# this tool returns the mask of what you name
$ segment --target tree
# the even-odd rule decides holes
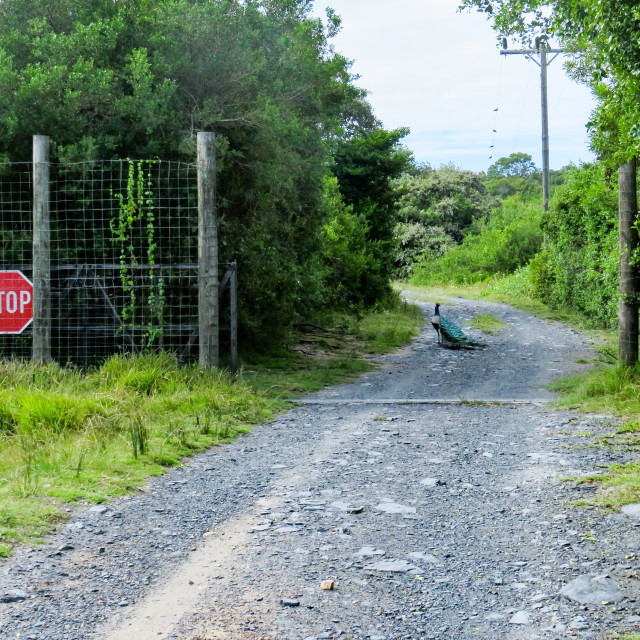
[[[488,178],[504,177],[516,177],[523,178],[539,176],[540,172],[533,161],[531,155],[520,152],[515,152],[506,157],[501,158],[488,168],[487,175]]]
[[[532,160],[529,154],[516,152],[507,157],[500,158],[494,164],[489,167],[484,183],[489,193],[503,198],[518,194],[522,198],[528,201],[540,200],[542,194],[541,173]]]
[[[454,242],[460,242],[463,236],[475,222],[488,218],[490,211],[500,203],[495,198],[488,195],[480,174],[458,168],[453,165],[445,165],[437,169],[426,167],[418,172],[407,172],[395,184],[400,193],[399,210],[400,220],[404,222],[419,222],[424,225],[442,228]]]
[[[392,131],[377,128],[369,132],[360,132],[348,139],[339,142],[335,151],[333,168],[344,202],[366,221],[368,242],[371,262],[376,267],[363,274],[362,281],[364,303],[370,304],[390,293],[390,282],[394,261],[394,230],[397,220],[397,193],[392,187],[392,181],[403,173],[409,166],[411,154],[400,146],[400,140],[408,134],[408,129],[403,128]]]
[[[415,263],[423,257],[438,258],[463,240],[464,236],[489,216],[491,210],[500,205],[500,201],[488,194],[481,175],[450,165],[446,165],[434,170],[429,166],[419,167],[413,166],[393,183],[399,195],[398,222],[394,231],[396,242],[395,270],[397,276],[405,278],[411,275]]]

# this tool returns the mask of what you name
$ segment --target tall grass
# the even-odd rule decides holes
[[[604,413],[610,415],[634,417],[640,415],[640,365],[632,368],[616,365],[602,365],[590,371],[563,378],[552,383],[549,388],[561,394],[557,404],[564,408],[578,408],[587,412]]]
[[[0,430],[0,539],[6,544],[36,537],[47,530],[33,509],[49,505],[42,514],[48,521],[62,516],[53,505],[79,499],[100,502],[136,487],[149,475],[160,473],[164,467],[177,464],[186,455],[233,437],[246,430],[248,424],[261,422],[273,415],[280,405],[241,382],[235,382],[225,373],[213,370],[206,371],[194,366],[180,367],[173,356],[163,354],[132,359],[115,356],[99,369],[86,375],[74,369],[49,365],[42,367],[16,362],[3,363],[0,368]],[[184,435],[178,439],[167,432],[167,424]],[[6,504],[11,505],[10,515],[1,515]]]

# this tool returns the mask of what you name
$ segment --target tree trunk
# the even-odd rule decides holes
[[[636,162],[635,157],[632,161],[620,167],[618,172],[619,184],[619,231],[620,253],[620,268],[619,289],[620,293],[619,312],[619,358],[622,365],[633,366],[638,362],[638,330],[639,326],[638,315],[638,270],[633,261],[634,255],[639,243],[638,231],[633,227],[637,220],[638,210],[636,175]]]

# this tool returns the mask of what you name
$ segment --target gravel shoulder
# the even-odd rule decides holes
[[[639,519],[572,507],[571,502],[590,491],[560,479],[597,471],[600,466],[628,459],[628,453],[582,447],[581,432],[603,433],[612,428],[607,419],[553,411],[543,401],[551,396],[542,388],[550,379],[581,367],[575,360],[592,356],[589,348],[575,332],[501,305],[459,301],[441,311],[463,327],[476,311],[501,316],[509,325],[499,336],[482,337],[489,346],[481,351],[451,351],[438,346],[431,326],[407,349],[381,359],[382,367],[352,384],[333,387],[228,445],[197,456],[183,467],[151,481],[141,494],[103,506],[75,510],[71,520],[39,550],[23,550],[0,567],[0,633],[6,637],[49,640],[173,638],[179,640],[319,640],[323,638],[393,639],[602,638],[607,630],[638,628]],[[320,589],[328,581],[334,581],[333,590]]]

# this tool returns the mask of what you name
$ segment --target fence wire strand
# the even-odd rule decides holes
[[[113,353],[137,353],[162,349],[172,351],[184,359],[195,358],[198,324],[198,242],[197,171],[194,164],[173,162],[124,160],[51,165],[50,200],[51,205],[52,355],[56,360],[86,366],[99,362]],[[19,269],[31,278],[32,234],[32,174],[30,164],[0,165],[0,270]],[[0,357],[29,357],[31,352],[31,333],[29,328],[20,336],[0,335]]]

